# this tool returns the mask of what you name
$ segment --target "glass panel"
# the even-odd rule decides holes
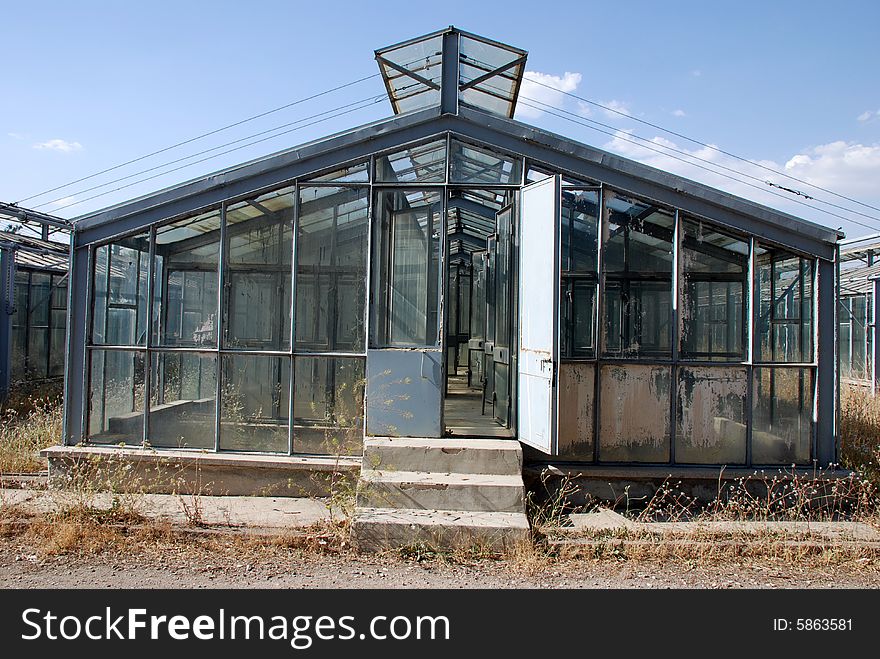
[[[605,335],[604,354],[614,356],[651,356],[662,357],[671,355],[672,267],[674,214],[651,204],[608,191],[606,195],[605,252],[604,266],[605,276],[605,320],[603,324]]]
[[[513,109],[513,97],[523,75],[524,62],[514,65],[461,92],[462,102],[505,116],[511,116]],[[460,43],[460,80],[464,84],[512,63],[524,55],[524,51],[486,42],[461,34]]]
[[[446,179],[446,139],[435,141],[410,147],[394,153],[376,157],[376,181],[393,183],[426,182],[444,183]]]
[[[853,377],[861,379],[867,379],[867,356],[866,352],[867,344],[867,303],[866,296],[854,296],[852,300],[852,331],[851,338],[852,344],[851,361]]]
[[[140,445],[143,439],[144,409],[144,354],[139,352],[102,350],[91,350],[88,438],[90,443]]]
[[[152,362],[152,378],[148,440],[150,445],[156,447],[213,449],[215,432],[217,359],[216,355],[178,352],[168,353],[153,353]]]
[[[563,459],[594,462],[594,415],[595,365],[590,363],[579,363],[563,363],[559,365],[558,436],[559,457]]]
[[[363,409],[365,376],[363,359],[354,358],[310,357],[299,356],[295,358],[294,393],[294,449],[296,453],[342,455],[352,455],[362,452],[363,438]]]
[[[385,80],[395,114],[440,104],[439,86],[442,73],[442,34],[390,49],[383,49],[377,52],[380,69]],[[432,82],[434,86],[429,86],[388,65],[383,59],[387,60],[406,70]]]
[[[757,251],[758,298],[760,302],[759,319],[759,360],[769,362],[810,362],[813,358],[813,282],[815,262],[780,250],[761,246]]]
[[[14,283],[15,287],[14,302],[14,312],[12,316],[12,345],[11,349],[12,371],[12,378],[17,381],[23,379],[26,375],[28,320],[29,271],[16,269]]]
[[[377,194],[376,238],[373,261],[374,303],[374,342],[376,346],[432,346],[438,344],[438,303],[440,246],[442,225],[441,193],[432,191],[402,191],[384,190]]]
[[[309,179],[310,181],[321,182],[332,182],[336,183],[347,182],[369,182],[369,163],[365,162],[347,166],[337,170]]]
[[[145,344],[146,337],[147,279],[149,275],[149,234],[145,233],[96,248],[94,275],[94,285],[92,342],[96,344],[129,346]]]
[[[504,154],[490,150],[484,147],[478,147],[455,140],[451,140],[451,157],[452,161],[451,182],[456,183],[489,184],[520,184],[522,175],[522,159],[518,157]]]
[[[753,415],[752,428],[752,463],[756,465],[766,464],[779,465],[804,464],[809,462],[811,457],[813,393],[813,368],[755,367],[754,372]]]
[[[223,355],[222,363],[220,450],[288,453],[289,384],[290,372],[289,358],[254,355]]]
[[[294,197],[293,189],[289,187],[236,203],[227,209],[228,270],[226,283],[224,341],[226,347],[273,350],[288,350],[290,343],[290,304],[292,237]]]
[[[743,368],[687,367],[679,370],[677,424],[675,462],[680,463],[713,464],[745,464],[747,430],[746,421],[747,371]]]
[[[741,361],[745,359],[746,318],[749,247],[748,242],[733,236],[706,222],[687,218],[681,221],[682,248],[680,255],[682,278],[680,315],[681,349],[682,358],[724,361]]]
[[[562,173],[553,171],[549,168],[527,161],[526,177],[525,184],[536,182],[552,176],[557,173]],[[581,187],[593,186],[598,187],[598,183],[591,181],[579,179],[566,175],[562,175],[561,185],[564,187],[568,186]]]
[[[599,461],[642,462],[668,462],[670,455],[670,419],[671,367],[638,365],[603,365],[601,371]]]
[[[162,297],[157,300],[159,322],[155,323],[156,343],[161,346],[217,346],[217,272],[219,259],[221,214],[219,209],[159,227],[156,231],[156,257],[154,267],[157,292],[162,290]]]
[[[297,238],[296,345],[296,350],[337,351],[351,351],[360,352],[364,351],[369,189],[307,187],[300,190],[300,208]]]
[[[846,378],[854,378],[852,366],[852,351],[851,336],[853,321],[851,314],[852,300],[851,296],[840,299],[840,307],[839,311],[840,323],[838,336],[838,340],[840,359],[841,377]]]
[[[562,197],[560,235],[561,239],[562,295],[562,355],[572,357],[595,357],[594,324],[595,302],[597,290],[598,248],[598,191],[564,191]]]

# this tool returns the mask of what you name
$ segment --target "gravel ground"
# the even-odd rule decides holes
[[[398,556],[361,556],[348,552],[326,554],[311,550],[244,551],[232,547],[214,552],[188,547],[163,547],[161,551],[110,552],[41,556],[20,539],[0,538],[0,587],[5,588],[441,588],[453,589],[554,588],[845,588],[880,588],[880,564],[867,558],[833,565],[800,564],[770,559],[744,562],[681,562],[593,560],[589,559],[560,561],[482,560],[459,562],[433,558],[425,560],[406,559]]]

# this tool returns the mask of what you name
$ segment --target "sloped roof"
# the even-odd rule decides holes
[[[11,246],[15,255],[15,262],[18,267],[66,272],[68,268],[68,255],[69,249],[66,244],[51,241],[47,241],[34,237],[6,231],[0,231],[0,244],[4,244]]]
[[[377,152],[403,147],[408,144],[449,133],[527,158],[568,175],[595,181],[711,220],[783,246],[830,260],[835,256],[836,244],[843,233],[719,190],[523,123],[468,107],[460,107],[458,114],[441,114],[439,107],[431,107],[375,122],[235,166],[77,218],[74,237],[77,246],[146,227],[153,223],[197,210],[224,200],[364,159]]]

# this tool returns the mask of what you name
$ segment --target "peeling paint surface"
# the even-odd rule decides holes
[[[744,464],[746,460],[746,442],[747,436],[746,417],[747,373],[746,368],[734,367],[689,367],[680,369],[678,388],[678,402],[675,462],[714,464]]]
[[[667,462],[669,458],[670,440],[670,420],[671,368],[667,366],[652,366],[631,364],[626,366],[608,365],[601,367],[601,377],[599,461],[651,462]]]
[[[560,456],[567,459],[593,461],[594,455],[594,419],[595,365],[591,363],[569,362],[559,364],[558,389],[558,450]]]
[[[752,463],[757,464],[805,464],[809,462],[812,436],[812,421],[813,393],[812,374],[810,368],[790,367],[761,367],[755,369],[753,401],[754,407],[752,443]]]

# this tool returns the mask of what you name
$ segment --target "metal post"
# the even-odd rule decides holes
[[[880,387],[878,387],[878,376],[880,376],[880,367],[877,366],[880,359],[880,337],[877,332],[878,314],[878,301],[880,301],[880,278],[876,278],[871,281],[872,287],[872,311],[869,330],[871,332],[872,346],[872,357],[871,382],[872,392],[876,395]]]
[[[442,53],[441,106],[441,114],[458,114],[459,97],[460,63],[460,46],[459,33],[451,29],[443,34]]]
[[[14,250],[3,246],[0,250],[0,296],[2,296],[2,306],[0,306],[0,403],[6,398],[10,390],[12,368],[11,356],[12,319],[14,303],[14,280],[15,276],[14,257]]]
[[[816,432],[816,449],[815,456],[821,468],[836,462],[836,410],[837,372],[837,322],[835,290],[835,262],[818,259],[817,290],[814,294],[817,303],[814,317],[817,321],[815,358],[818,364],[817,372],[815,420]]]

